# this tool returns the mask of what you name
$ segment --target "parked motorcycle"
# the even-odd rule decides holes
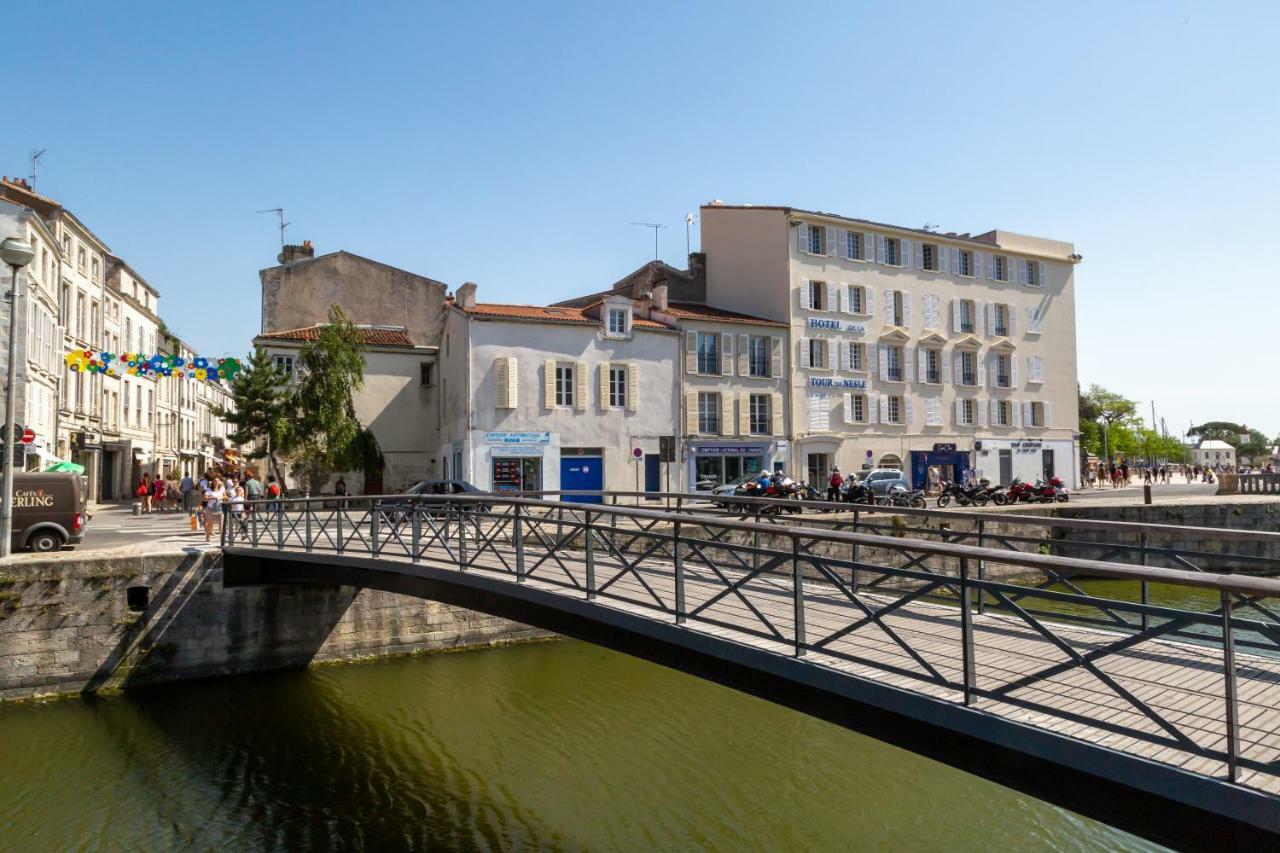
[[[1049,483],[1039,479],[1032,485],[1015,478],[1003,495],[1003,503],[1010,504],[1021,502],[1033,502],[1048,503],[1057,501],[1064,502],[1068,499],[1066,489],[1061,478],[1054,476]],[[1002,502],[997,500],[997,505]]]
[[[947,506],[953,500],[961,506],[969,506],[973,505],[984,506],[992,497],[993,490],[991,489],[989,480],[982,479],[977,486],[965,488],[959,484],[949,481],[942,481],[943,490],[936,500],[937,506],[941,508]]]
[[[899,485],[893,485],[882,495],[876,497],[876,504],[882,506],[894,506],[918,508],[925,508],[926,504],[923,490],[910,491]]]
[[[871,505],[875,504],[875,494],[867,483],[857,479],[852,478],[844,484],[842,491],[842,501],[849,503],[858,503]]]

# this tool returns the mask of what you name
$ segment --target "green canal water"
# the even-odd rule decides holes
[[[0,849],[9,850],[352,850],[446,849],[685,850],[1137,850],[1154,848],[1131,836],[893,747],[731,690],[585,644],[567,641],[178,685],[92,701],[74,700],[0,707]]]

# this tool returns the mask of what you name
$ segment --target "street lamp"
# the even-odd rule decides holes
[[[0,494],[0,558],[8,557],[11,552],[13,514],[12,499],[13,495],[14,463],[16,451],[16,347],[17,278],[19,270],[28,265],[35,256],[35,250],[29,242],[17,237],[10,237],[0,243],[0,259],[11,268],[11,287],[7,297],[9,308],[8,333],[8,353],[4,437],[4,451],[7,457],[4,461],[2,490]]]

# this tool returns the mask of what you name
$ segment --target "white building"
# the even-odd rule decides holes
[[[131,497],[144,475],[164,474],[155,450],[157,378],[151,375],[130,375],[117,367],[118,377],[105,377],[103,432],[100,501]],[[121,258],[108,254],[107,295],[109,325],[118,331],[119,348],[114,353],[140,353],[150,357],[158,352],[160,320],[158,313],[159,293]],[[108,425],[114,426],[115,440],[107,441]],[[111,316],[118,304],[119,317]],[[107,335],[115,343],[114,332]]]
[[[1076,362],[1073,271],[1080,258],[1070,244],[998,231],[978,235],[942,234],[787,207],[728,206],[718,202],[702,207],[702,248],[707,258],[706,302],[747,314],[781,320],[791,327],[792,464],[812,483],[823,483],[835,464],[847,471],[867,466],[905,468],[917,486],[935,478],[960,479],[968,467],[998,483],[1056,474],[1078,485],[1076,435]]]
[[[659,491],[659,485],[651,475],[660,451],[660,438],[671,435],[679,413],[675,364],[681,340],[676,330],[644,317],[630,296],[608,296],[588,307],[541,307],[477,303],[474,283],[461,286],[448,310],[441,353],[440,477],[466,480],[485,490]]]
[[[1234,447],[1225,441],[1213,439],[1206,439],[1199,442],[1193,452],[1193,458],[1194,464],[1212,467],[1236,466],[1236,451]]]

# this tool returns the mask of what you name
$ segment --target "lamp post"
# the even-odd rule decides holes
[[[0,259],[11,268],[11,287],[7,297],[9,308],[8,333],[8,352],[4,438],[4,451],[6,455],[4,462],[0,512],[0,558],[8,557],[11,552],[14,466],[16,455],[16,354],[16,324],[18,272],[33,259],[35,252],[31,244],[21,238],[11,237],[0,243]]]

